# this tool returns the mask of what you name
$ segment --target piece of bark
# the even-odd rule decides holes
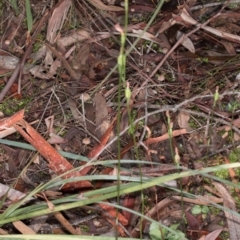
[[[30,144],[36,148],[43,157],[47,160],[49,164],[49,168],[53,171],[58,175],[61,175],[67,172],[72,170],[73,171],[67,174],[62,177],[64,179],[69,179],[82,176],[80,172],[77,172],[73,170],[73,166],[50,145],[32,126],[22,119],[21,121],[14,125],[14,126],[17,130]],[[91,188],[92,184],[88,181],[84,180],[85,181],[81,181],[71,182],[64,185],[64,189],[69,190],[74,189]]]

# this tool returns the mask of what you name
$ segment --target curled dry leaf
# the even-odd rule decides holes
[[[190,52],[195,53],[195,48],[190,38],[186,37],[185,37],[181,44],[187,49],[188,49]],[[178,41],[182,36],[183,34],[181,31],[177,31],[177,35],[176,37]]]

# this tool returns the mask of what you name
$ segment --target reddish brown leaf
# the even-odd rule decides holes
[[[18,84],[16,83],[14,83],[11,87],[9,91],[12,96],[14,93],[14,98],[17,99],[21,99],[22,97],[22,95],[20,94],[18,94]]]
[[[215,240],[213,239],[217,240],[222,239],[218,237],[221,233],[223,229],[218,229],[210,233],[205,236],[205,240]]]
[[[235,169],[229,168],[228,171],[230,176],[232,180],[234,180],[236,176],[236,174],[234,170]],[[227,157],[224,157],[225,161],[226,164],[230,164],[231,163]]]
[[[135,203],[135,197],[126,196],[124,199],[123,204],[123,206],[132,210],[134,209]],[[121,212],[123,212],[123,216],[129,221],[130,221],[132,215],[133,214],[128,211],[124,210]]]
[[[119,212],[117,213],[116,209],[113,207],[109,205],[102,203],[98,203],[99,206],[104,210],[105,210],[110,217],[107,217],[107,219],[113,226],[117,226],[116,225],[115,219],[118,218],[119,222],[123,225],[126,226],[128,224],[128,220],[120,213]],[[120,236],[125,236],[124,230],[123,230],[121,226],[118,225],[117,228],[118,232],[122,235]]]
[[[194,230],[198,230],[200,228],[200,224],[196,217],[195,217],[191,214],[189,212],[185,211],[185,215],[189,228]]]
[[[111,173],[113,169],[109,167],[105,168],[100,174],[101,175],[106,175],[110,173],[110,171]],[[95,184],[95,189],[100,189],[103,184],[105,181],[98,181],[96,185]]]

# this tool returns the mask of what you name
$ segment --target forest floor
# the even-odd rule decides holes
[[[0,193],[1,199],[0,234],[13,236],[5,239],[19,239],[26,234],[31,234],[31,239],[40,234],[58,234],[58,240],[71,234],[90,239],[115,239],[116,236],[157,240],[204,239],[240,239],[240,197],[239,187],[240,171],[240,54],[240,1],[154,0],[117,1],[107,0],[47,0],[43,1],[31,0],[10,0],[0,2],[0,118]]]

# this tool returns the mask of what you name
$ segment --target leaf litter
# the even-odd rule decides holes
[[[204,3],[195,0],[181,1],[129,1],[128,20],[125,49],[127,57],[125,82],[120,82],[117,64],[121,45],[119,33],[115,30],[116,23],[124,29],[125,14],[124,2],[95,0],[81,1],[30,1],[33,18],[33,27],[29,35],[27,29],[26,2],[19,0],[15,4],[11,1],[2,3],[0,31],[1,43],[0,59],[1,81],[0,103],[2,119],[0,123],[1,182],[2,212],[0,216],[1,234],[29,234],[51,233],[81,235],[119,236],[161,239],[183,239],[238,239],[239,207],[239,168],[221,169],[222,164],[238,163],[239,159],[239,114],[240,110],[239,77],[239,5],[233,1]],[[195,175],[169,181],[162,184],[124,194],[116,198],[105,198],[101,189],[124,186],[133,178],[141,182],[182,172],[189,170],[195,171]],[[9,216],[17,216],[21,208],[34,209],[35,204],[41,206],[44,202],[52,214],[43,214],[44,219],[31,224],[35,219],[22,217],[12,220]],[[61,201],[67,201],[77,193],[80,201],[94,198],[107,200],[58,211]],[[197,206],[201,210],[206,204],[210,210],[193,215],[192,209]],[[215,166],[209,175],[197,172]],[[130,88],[130,100],[123,92],[126,87]],[[105,163],[109,159],[120,160],[117,164]],[[153,17],[159,5],[163,3],[162,10]],[[75,218],[84,220],[78,225],[74,224]],[[99,175],[107,176],[99,180],[93,180]],[[141,214],[156,221],[141,218]],[[65,151],[66,157],[61,156],[61,151]],[[76,160],[85,156],[85,161]],[[86,218],[93,213],[93,218]]]

